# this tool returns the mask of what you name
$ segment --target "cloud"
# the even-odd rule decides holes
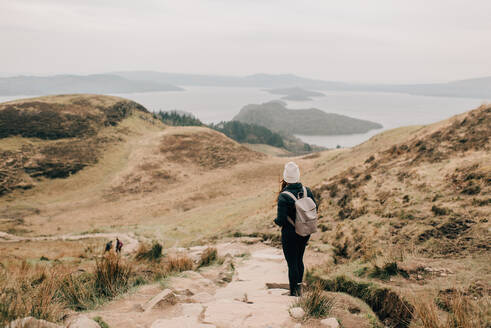
[[[475,0],[472,4],[454,0],[413,1],[409,2],[382,0],[371,1],[353,0],[344,1],[242,0],[143,0],[139,1],[119,0],[17,0],[0,2],[0,43],[7,51],[0,52],[0,60],[4,66],[1,70],[15,72],[60,73],[64,72],[85,73],[127,69],[150,69],[163,71],[228,74],[250,74],[258,72],[293,73],[332,80],[387,81],[445,80],[491,74],[491,64],[484,54],[491,51],[489,37],[491,30],[491,1]]]

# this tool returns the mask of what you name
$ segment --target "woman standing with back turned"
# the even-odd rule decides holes
[[[306,246],[309,239],[310,235],[304,237],[296,233],[295,229],[296,211],[294,196],[297,200],[305,197],[304,193],[306,192],[308,197],[312,199],[317,207],[312,193],[310,189],[301,185],[300,180],[300,172],[298,166],[293,162],[289,162],[285,164],[283,175],[283,180],[281,184],[281,190],[278,199],[277,217],[274,221],[277,225],[281,227],[281,236],[283,252],[288,265],[288,271],[290,290],[290,296],[301,296],[301,287],[304,271],[303,257]]]

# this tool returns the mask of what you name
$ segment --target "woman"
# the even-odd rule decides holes
[[[277,217],[274,221],[277,225],[281,227],[281,236],[283,252],[288,265],[288,271],[290,290],[290,296],[301,296],[301,287],[304,271],[303,257],[306,246],[310,236],[302,237],[295,232],[295,228],[293,224],[296,218],[296,213],[295,202],[293,198],[287,194],[282,192],[288,191],[298,198],[303,198],[303,187],[300,181],[300,172],[298,166],[293,162],[289,162],[285,164],[280,193],[278,197],[278,202]],[[312,193],[310,189],[306,188],[308,197],[315,201]],[[290,218],[292,222],[287,219]]]

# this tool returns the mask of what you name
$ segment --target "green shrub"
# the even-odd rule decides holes
[[[191,114],[175,111],[160,111],[154,114],[154,118],[158,119],[165,124],[175,126],[200,126],[204,125],[200,120]]]

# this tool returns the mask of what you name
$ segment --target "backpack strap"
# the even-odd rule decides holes
[[[283,193],[289,196],[295,201],[297,201],[297,199],[294,195],[294,194],[288,191],[284,191],[281,193]],[[288,216],[287,215],[287,219],[289,223],[295,227],[295,224],[293,220]]]
[[[284,191],[281,193],[289,195],[294,201],[297,201],[297,199],[294,195],[294,194],[288,191]]]
[[[303,186],[303,197],[302,198],[308,197],[307,192],[307,190],[305,186]]]

